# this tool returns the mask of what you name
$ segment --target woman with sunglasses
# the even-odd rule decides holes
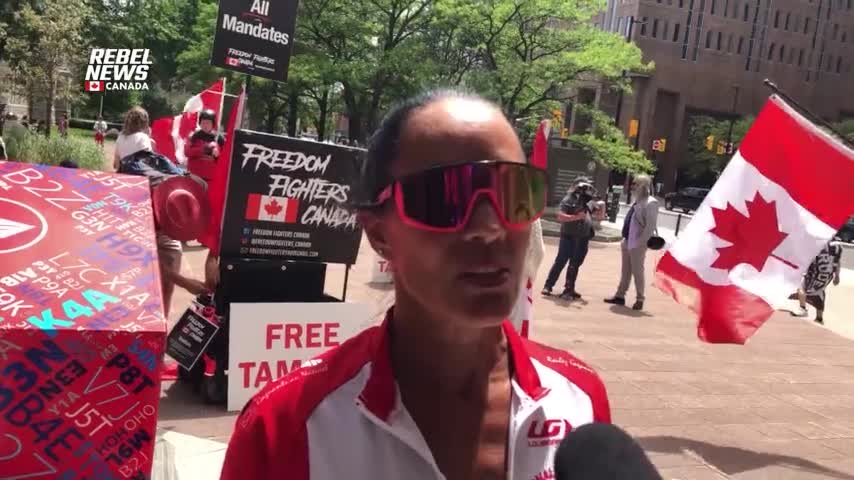
[[[222,480],[267,479],[527,479],[550,474],[558,442],[570,429],[593,421],[610,422],[610,412],[605,389],[597,374],[572,355],[520,337],[506,319],[517,298],[531,223],[542,215],[546,202],[546,173],[527,164],[514,130],[498,108],[480,98],[452,91],[438,91],[411,99],[390,112],[369,143],[364,174],[365,205],[360,206],[359,217],[371,246],[394,265],[395,306],[388,311],[385,320],[265,388],[249,402],[239,418],[227,452]]]

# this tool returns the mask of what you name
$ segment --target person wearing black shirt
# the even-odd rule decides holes
[[[561,200],[557,217],[561,225],[561,233],[558,252],[553,264],[549,272],[543,289],[541,293],[546,296],[551,296],[553,288],[565,266],[569,265],[567,269],[564,289],[559,298],[566,300],[574,300],[582,297],[576,290],[576,282],[579,270],[586,257],[590,240],[594,235],[591,204],[595,191],[589,180],[583,177],[578,179],[568,191],[565,197]]]

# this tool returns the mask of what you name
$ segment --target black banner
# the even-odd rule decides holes
[[[168,335],[166,353],[187,370],[191,370],[217,332],[219,327],[195,312],[192,305],[185,312]]]
[[[277,81],[286,81],[289,61],[291,55],[298,0],[220,0],[215,33],[210,63],[215,66]]]
[[[355,263],[361,237],[361,227],[357,224],[355,213],[345,207],[354,189],[363,150],[342,146],[242,130],[235,131],[220,255],[227,257],[306,261],[347,264]]]

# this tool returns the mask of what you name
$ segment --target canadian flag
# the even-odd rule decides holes
[[[186,103],[183,109],[183,113],[174,117],[167,117],[156,119],[151,125],[151,136],[155,143],[155,150],[175,162],[182,165],[186,164],[186,159],[184,153],[184,144],[197,127],[198,123],[198,113],[205,109],[212,109],[219,119],[223,98],[223,94],[225,87],[225,79],[221,78],[202,92],[191,97]]]
[[[289,223],[296,223],[299,205],[299,199],[263,195],[259,194],[249,194],[245,214],[245,219]]]
[[[821,130],[777,96],[771,96],[730,162],[684,231],[662,257],[656,269],[656,284],[680,303],[687,305],[699,315],[698,336],[706,342],[743,344],[801,284],[802,276],[814,258],[854,211],[854,151]]]
[[[88,92],[98,92],[103,91],[103,83],[100,81],[85,81],[84,89]]]
[[[225,144],[222,150],[224,158],[216,163],[216,170],[213,178],[208,185],[207,193],[211,208],[211,219],[206,230],[199,238],[199,242],[209,248],[210,253],[218,257],[221,237],[221,233],[231,160],[232,142],[235,131],[241,127],[244,110],[247,99],[245,83],[231,109],[229,118],[226,128],[226,135]]]

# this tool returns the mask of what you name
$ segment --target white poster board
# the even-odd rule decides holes
[[[391,262],[378,255],[374,254],[374,259],[370,283],[375,284],[389,284],[393,283],[393,270]]]
[[[354,336],[369,325],[370,310],[367,304],[337,302],[325,303],[233,303],[230,307],[228,397],[228,411],[240,411],[248,400],[265,385],[299,367],[301,363],[316,356]]]

